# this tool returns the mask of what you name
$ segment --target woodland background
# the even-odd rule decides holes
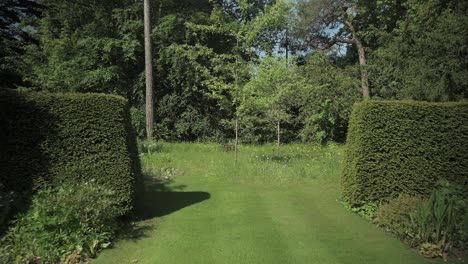
[[[262,143],[277,140],[280,127],[281,142],[344,141],[352,105],[366,97],[365,87],[372,99],[409,99],[429,101],[456,101],[468,98],[468,2],[461,0],[321,0],[313,1],[231,0],[152,0],[152,26],[155,90],[154,138],[169,141],[206,141],[225,142],[234,138],[234,119],[239,121],[239,139],[245,143]],[[43,90],[53,92],[91,92],[121,95],[130,101],[133,124],[140,137],[144,137],[145,121],[144,103],[145,99],[143,16],[143,1],[121,0],[50,0],[32,1],[9,0],[0,2],[0,88]]]

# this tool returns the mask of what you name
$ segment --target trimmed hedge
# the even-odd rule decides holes
[[[352,205],[358,206],[365,202],[385,201],[396,197],[401,193],[413,195],[429,195],[439,178],[463,185],[468,189],[468,102],[436,103],[409,101],[365,101],[356,104],[350,120],[342,179],[342,197]]]
[[[135,139],[131,132],[130,118],[127,102],[124,98],[116,96],[99,94],[56,94],[41,92],[21,92],[10,90],[0,90],[0,180],[6,191],[11,191],[27,204],[28,199],[38,182],[45,181],[55,184],[65,180],[85,182],[91,180],[112,188],[117,194],[115,198],[125,211],[130,212],[134,206],[142,187],[141,172]]]

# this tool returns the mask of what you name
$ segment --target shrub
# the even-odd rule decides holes
[[[146,126],[145,111],[144,107],[131,107],[130,109],[131,121],[132,127],[135,132],[136,136],[139,138],[144,138],[145,136]]]
[[[37,263],[40,259],[40,263],[56,263],[70,256],[75,258],[94,257],[99,250],[108,246],[118,227],[118,217],[122,216],[125,212],[114,199],[115,191],[105,186],[97,184],[93,181],[79,183],[64,183],[57,187],[46,186],[38,191],[33,197],[31,206],[27,213],[19,215],[14,227],[10,228],[0,244],[0,250],[4,263]]]
[[[414,213],[410,215],[411,221],[411,229],[409,232],[413,245],[420,245],[420,251],[425,255],[431,257],[445,256],[453,246],[464,247],[468,241],[468,203],[467,194],[462,186],[450,184],[447,180],[438,182],[439,188],[433,191],[427,203],[419,205]]]
[[[127,212],[131,210],[141,187],[140,168],[135,140],[131,130],[130,118],[126,100],[117,96],[97,94],[54,94],[42,92],[20,92],[9,90],[1,90],[0,95],[0,123],[2,127],[0,131],[0,180],[4,185],[6,192],[14,192],[16,196],[27,202],[37,183],[37,182],[84,181],[94,180],[98,183],[105,184],[115,192],[114,200]]]
[[[334,115],[332,107],[332,101],[328,99],[322,103],[318,112],[312,115],[305,120],[305,125],[300,134],[301,137],[304,142],[316,142],[322,144],[324,144],[333,138],[336,138],[333,132],[336,128],[335,124],[337,119]]]
[[[417,247],[422,255],[429,258],[440,257],[446,258],[452,247],[466,248],[468,240],[468,203],[467,194],[462,186],[452,184],[447,181],[442,180],[437,183],[437,188],[431,194],[430,199],[425,199],[404,194],[393,200],[381,206],[377,214],[377,218],[380,226],[397,235],[406,242],[413,246]]]
[[[445,179],[463,186],[468,190],[468,152],[465,148],[468,144],[468,102],[446,103],[435,103],[408,101],[365,101],[356,104],[350,120],[342,180],[342,188],[343,196],[350,204],[357,206],[366,202],[388,201],[397,197],[402,193],[415,196],[420,195],[428,196],[439,179]]]
[[[379,205],[375,203],[371,202],[362,204],[359,206],[352,206],[344,200],[342,203],[346,209],[348,209],[362,217],[371,222],[374,222],[376,217],[377,212],[379,209]]]
[[[146,154],[156,153],[164,151],[164,147],[162,143],[153,141],[148,141],[144,140],[146,141],[140,141],[139,148],[140,146],[139,151],[141,153],[148,153]]]
[[[377,213],[377,221],[379,225],[383,227],[388,231],[393,233],[397,235],[402,239],[406,239],[409,231],[411,227],[411,215],[415,212],[418,205],[424,201],[421,197],[410,196],[406,194],[402,194],[397,198],[392,200],[387,203],[383,204],[379,209]]]

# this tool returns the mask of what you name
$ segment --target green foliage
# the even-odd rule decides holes
[[[24,47],[32,42],[31,38],[28,37],[26,26],[28,26],[27,19],[40,16],[43,6],[36,1],[28,0],[19,1],[15,0],[6,0],[0,2],[0,81],[2,88],[12,88],[18,85],[25,85],[22,82],[22,77],[19,71],[19,62],[24,52]]]
[[[143,154],[147,154],[163,152],[164,148],[164,145],[161,143],[154,141],[150,141],[144,140],[139,143],[139,152]]]
[[[262,59],[261,59],[258,65],[253,65],[251,70],[253,77],[243,88],[242,97],[242,103],[239,108],[240,111],[263,111],[274,110],[275,113],[268,114],[270,115],[273,121],[285,119],[284,109],[288,107],[287,105],[289,98],[295,87],[301,86],[301,79],[299,75],[295,74],[297,71],[297,65],[285,59],[278,59],[271,57],[267,57]]]
[[[107,247],[118,228],[118,218],[126,213],[125,208],[120,207],[119,201],[115,198],[116,192],[111,188],[98,184],[94,181],[76,182],[70,183],[61,183],[58,187],[43,186],[33,197],[30,209],[17,217],[14,226],[10,228],[0,242],[0,247],[3,251],[0,259],[6,263],[57,263],[64,260],[71,255],[83,259],[87,257],[95,257],[98,251]]]
[[[93,2],[85,0],[71,1],[44,0],[40,3],[46,6],[41,18],[37,20],[31,36],[37,42],[28,46],[22,61],[23,78],[37,87],[43,87],[49,91],[60,92],[97,92],[110,93],[123,96],[131,100],[135,98],[137,92],[134,88],[138,88],[139,75],[143,69],[143,21],[141,12],[142,4],[124,0],[115,1],[111,0]]]
[[[36,187],[38,182],[59,182],[64,180],[77,181],[89,181],[93,180],[100,184],[105,184],[115,192],[114,199],[127,213],[132,209],[135,199],[139,195],[140,177],[140,168],[136,146],[131,128],[126,100],[116,96],[93,94],[56,94],[29,92],[19,92],[6,90],[0,92],[0,102],[1,110],[0,123],[2,127],[0,134],[0,180],[4,185],[5,191],[14,193],[23,203],[27,203],[29,197]],[[16,207],[14,212],[21,208]]]
[[[400,237],[404,239],[408,239],[408,233],[411,227],[411,216],[416,210],[419,204],[423,202],[423,200],[421,197],[411,196],[407,194],[401,194],[396,198],[382,205],[379,209],[377,213],[377,223],[388,231],[394,233]]]
[[[380,31],[378,37],[380,44],[371,54],[369,61],[369,74],[371,81],[374,85],[376,94],[380,97],[386,98],[409,99],[433,101],[454,101],[468,97],[468,52],[466,44],[468,40],[468,5],[466,1],[436,0],[423,1],[419,0],[409,0],[401,2],[398,12],[403,15],[396,23],[396,27],[390,31]],[[394,9],[397,4],[389,5]]]
[[[155,135],[157,139],[162,139],[168,141],[179,141],[212,140],[216,140],[215,135],[222,134],[222,128],[219,123],[222,116],[226,114],[224,111],[219,111],[215,106],[215,100],[207,98],[197,91],[189,92],[184,95],[180,95],[176,93],[166,95],[161,98],[155,122]]]
[[[260,161],[269,162],[269,161],[273,162],[284,163],[288,163],[291,159],[292,157],[288,154],[286,154],[277,152],[275,153],[267,154],[263,154],[257,155],[257,156]]]
[[[419,247],[419,251],[421,254],[422,255],[427,258],[434,258],[441,257],[445,259],[445,261],[447,257],[446,253],[447,249],[446,248],[445,249],[443,243],[442,245],[438,245],[430,243],[424,243]]]
[[[294,95],[296,88],[303,86],[303,80],[301,76],[297,74],[298,70],[297,65],[288,61],[287,59],[278,59],[271,57],[267,57],[260,60],[258,65],[252,65],[251,71],[252,75],[251,79],[242,89],[238,96],[239,105],[237,110],[237,115],[241,117],[243,122],[248,121],[257,123],[261,122],[265,122],[273,128],[272,130],[276,132],[277,123],[287,122],[291,118],[289,113],[295,104]]]
[[[468,143],[468,103],[464,102],[454,103],[434,103],[407,101],[365,101],[355,105],[349,128],[342,180],[342,190],[344,198],[353,205],[359,206],[362,202],[376,202],[390,200],[402,193],[412,195],[429,195],[433,189],[438,179],[446,179],[453,183],[458,183],[466,188],[468,184],[468,153],[465,148]]]
[[[317,52],[307,58],[306,64],[300,68],[300,73],[305,80],[305,84],[299,88],[299,93],[296,98],[297,104],[301,107],[296,121],[301,124],[303,129],[300,132],[302,140],[306,142],[325,142],[329,140],[340,142],[344,142],[353,104],[361,100],[361,95],[359,79],[355,79],[358,74],[358,69],[354,67],[339,68],[323,53]]]
[[[252,77],[235,97],[239,104],[237,110],[240,120],[240,138],[243,142],[252,143],[263,143],[275,140],[277,121],[281,123],[281,139],[286,142],[301,140],[305,142],[316,142],[325,143],[331,140],[342,142],[345,137],[349,117],[352,105],[360,99],[359,81],[355,77],[358,69],[351,67],[341,69],[334,65],[330,59],[319,51],[308,57],[305,65],[300,66],[295,58],[280,58],[266,57],[259,60],[257,64],[252,67]]]
[[[251,113],[239,116],[239,138],[240,142],[248,144],[254,144],[274,142],[275,138],[276,132],[276,127],[272,124],[271,120],[266,117],[260,113]],[[285,131],[283,130],[283,136]]]
[[[296,22],[293,34],[299,39],[301,44],[304,43],[302,49],[316,48],[321,49],[328,46],[329,42],[335,44],[332,40],[347,38],[351,33],[345,22],[345,14],[350,11],[346,10],[358,1],[334,0],[299,0],[296,7],[297,9]],[[354,9],[353,13],[357,13]]]
[[[131,121],[132,127],[135,132],[136,136],[139,138],[144,138],[145,136],[146,122],[145,111],[144,107],[131,107],[130,110]]]
[[[427,255],[432,254],[435,256],[441,256],[451,250],[452,246],[464,247],[468,241],[468,203],[467,194],[464,186],[454,185],[446,181],[438,181],[438,188],[433,191],[427,203],[420,204],[417,208],[415,212],[411,214],[411,234],[412,244],[421,245],[420,251]]]
[[[281,141],[345,141],[348,122],[353,103],[361,99],[357,51],[352,43],[333,45],[350,37],[350,31],[344,22],[346,15],[351,20],[365,48],[372,94],[379,98],[453,101],[468,97],[467,50],[468,6],[465,1],[447,0],[390,0],[368,1],[320,0],[282,1],[260,0],[223,1],[205,0],[157,0],[152,4],[152,27],[155,81],[155,138],[171,141],[225,141],[234,137],[232,120],[237,119],[241,125],[241,141],[253,143],[270,142],[275,139],[276,129],[271,123],[273,119],[281,119]],[[15,1],[2,4],[0,27],[0,78],[5,86],[17,85],[34,86],[44,90],[58,92],[100,92],[120,95],[128,99],[131,106],[137,108],[144,106],[144,66],[142,2],[129,0],[41,0],[39,5],[34,1]],[[263,101],[247,112],[243,110],[243,94],[249,86],[264,87],[252,101]],[[296,83],[293,92],[285,96],[266,91],[278,85],[284,84]],[[290,70],[278,65],[269,70],[259,69],[273,60],[282,61],[281,57],[288,57]],[[142,136],[141,113],[133,109],[131,114],[136,117],[137,134]],[[335,46],[322,53],[316,47],[323,48]],[[255,65],[249,73],[249,65]]]
[[[379,209],[379,205],[378,204],[373,202],[365,203],[359,206],[353,206],[349,203],[345,201],[341,202],[347,210],[348,209],[366,219],[371,222],[375,221],[376,215]]]
[[[306,125],[301,132],[301,136],[304,142],[308,140],[306,139],[312,138],[312,142],[313,141],[323,144],[330,140],[332,135],[333,130],[336,122],[334,117],[331,111],[331,101],[328,99],[322,103],[321,108],[319,112],[313,115],[306,121]]]
[[[341,38],[349,39],[350,30],[344,23],[345,9],[366,49],[371,89],[377,98],[411,98],[419,100],[444,101],[467,97],[466,51],[467,5],[463,1],[445,0],[422,1],[418,0],[345,1],[339,0],[263,1],[161,0],[154,3],[152,9],[154,17],[152,26],[156,79],[155,138],[171,141],[225,141],[234,137],[232,120],[239,119],[241,141],[253,143],[270,142],[275,139],[276,128],[272,123],[272,119],[281,119],[281,140],[287,142],[301,139],[306,142],[330,140],[344,142],[353,103],[361,99],[357,53],[351,43],[322,53],[312,47],[325,47]],[[20,33],[29,39],[2,38],[0,51],[0,70],[16,74],[21,73],[24,80],[45,90],[64,92],[103,92],[125,96],[131,105],[138,136],[142,134],[142,112],[135,110],[144,104],[143,34],[142,3],[128,0],[104,1],[75,0],[44,0],[39,2],[47,7],[39,17],[35,3],[13,3],[13,13],[18,12],[16,5],[22,6],[22,13],[33,13],[21,22],[21,27],[4,28],[8,33],[32,24],[34,30]],[[267,90],[285,84],[294,88],[285,96]],[[246,93],[249,101],[257,101],[249,111],[244,111],[243,97]],[[281,59],[286,54],[300,54],[300,59],[289,56],[289,64]],[[26,48],[20,47],[20,43],[29,43]],[[17,24],[19,17],[15,17],[13,24]],[[249,73],[249,64],[255,65]],[[267,64],[274,67],[265,70]]]

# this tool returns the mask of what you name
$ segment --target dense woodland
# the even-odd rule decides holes
[[[458,101],[468,98],[468,2],[463,0],[310,0],[290,1],[256,0],[151,0],[155,104],[154,138],[172,141],[228,141],[234,137],[234,122],[239,121],[240,141],[248,143],[272,142],[281,137],[281,142],[304,141],[344,141],[352,105],[369,97],[375,99],[409,99],[429,101]],[[134,0],[8,0],[0,2],[0,86],[4,88],[29,89],[59,92],[109,93],[123,96],[129,100],[134,124],[140,137],[144,137],[145,121],[145,91],[143,17],[143,2]]]

